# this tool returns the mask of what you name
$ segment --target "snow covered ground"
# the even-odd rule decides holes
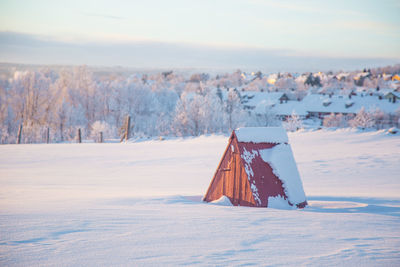
[[[310,206],[303,210],[285,210],[224,206],[199,202],[207,188],[228,141],[227,136],[205,136],[193,138],[131,143],[10,145],[0,146],[0,266],[25,266],[40,265],[63,266],[156,265],[215,265],[310,266],[400,266],[400,137],[382,132],[370,132],[362,133],[349,130],[332,131],[308,131],[288,134]]]

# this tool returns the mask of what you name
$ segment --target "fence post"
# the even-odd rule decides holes
[[[129,138],[130,132],[130,121],[131,117],[128,115],[126,118],[124,130],[124,134],[122,136],[120,141],[122,142],[125,139],[126,142]]]
[[[100,132],[99,135],[99,142],[102,143],[103,143],[103,132]]]
[[[46,133],[46,143],[49,144],[49,141],[50,137],[49,139],[50,135],[49,132],[49,128],[48,126]]]
[[[17,136],[17,144],[20,144],[21,143],[21,139],[22,131],[23,127],[22,124],[20,124]]]
[[[126,121],[126,126],[125,137],[125,141],[128,141],[130,133],[130,122],[131,118],[128,114]]]
[[[82,142],[81,135],[81,130],[82,129],[78,128],[77,137],[77,142],[80,143]]]
[[[124,131],[123,136],[122,134],[120,142],[124,141],[123,140],[127,141],[129,139],[130,133],[130,121],[131,117],[128,115],[126,118],[124,128],[123,126]]]

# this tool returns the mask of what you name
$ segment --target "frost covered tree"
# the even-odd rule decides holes
[[[230,133],[233,129],[237,128],[243,115],[243,111],[241,105],[240,97],[238,92],[234,88],[230,88],[227,95],[227,99],[225,100],[224,107],[226,113],[227,119],[227,126]]]
[[[217,96],[216,90],[205,89],[196,93],[183,93],[176,106],[174,125],[174,129],[179,135],[183,136],[192,135],[196,136],[202,134],[220,132],[224,130],[225,121],[223,101]]]
[[[291,90],[293,89],[294,91],[297,87],[297,85],[295,81],[292,77],[283,77],[279,79],[274,84],[276,88],[286,90],[290,89]]]
[[[49,105],[51,105],[49,88],[51,83],[51,79],[43,75],[43,73],[35,71],[27,71],[14,76],[14,80],[10,92],[10,106],[12,107],[17,125],[23,125],[23,142],[27,143],[31,143],[38,139],[41,139],[42,127],[46,120],[49,109]]]
[[[303,126],[302,120],[300,118],[294,110],[291,115],[284,123],[284,128],[288,131],[296,131],[302,128]]]
[[[190,122],[189,123],[188,112],[188,102],[183,98],[185,94],[182,94],[180,99],[178,101],[176,107],[173,124],[173,128],[172,129],[177,135],[181,136],[185,136],[189,135],[189,130],[188,130]]]
[[[155,91],[154,108],[154,115],[156,118],[154,123],[155,125],[154,134],[164,136],[162,135],[167,135],[171,133],[171,126],[169,126],[173,123],[174,117],[174,113],[177,101],[178,101],[179,97],[178,93],[172,89],[167,89],[165,88],[156,92]]]
[[[314,76],[314,75],[310,73],[304,83],[305,85],[309,85],[314,87],[314,86],[318,87],[322,87],[321,80],[319,76]]]
[[[374,126],[378,129],[382,129],[386,127],[391,126],[389,113],[388,115],[380,109],[378,107],[370,112],[370,114],[372,117],[374,122]]]
[[[194,94],[188,94],[182,93],[180,100],[177,105],[176,110],[175,120],[174,124],[177,131],[181,136],[186,136],[190,135],[195,136],[199,135],[202,129],[201,128],[204,115],[203,114],[204,110],[202,107],[204,100],[202,95]]]
[[[336,114],[332,113],[328,116],[324,117],[323,122],[323,126],[328,127],[334,127],[336,128],[345,127],[347,126],[347,122],[345,116],[341,113],[334,115]]]
[[[93,79],[92,74],[87,68],[86,66],[80,66],[74,68],[72,75],[72,80],[70,86],[70,98],[72,99],[71,103],[78,103],[85,114],[81,114],[85,117],[86,124],[86,128],[89,128],[92,123],[96,120],[98,103],[98,96],[97,91],[96,84]]]
[[[366,112],[364,107],[362,107],[355,117],[351,120],[350,119],[349,124],[351,127],[358,128],[356,127],[365,128],[372,128],[375,124],[375,122],[373,116],[368,112]]]
[[[11,137],[9,134],[11,131],[14,123],[13,122],[12,109],[9,104],[9,96],[5,88],[5,86],[0,86],[0,139],[0,143],[5,143],[14,142],[13,138],[9,138]]]
[[[248,122],[247,126],[253,126],[257,127],[258,126],[267,127],[280,126],[282,123],[278,118],[276,114],[272,109],[271,107],[267,106],[266,108],[265,106],[265,110],[263,113],[255,114],[252,119],[252,121]]]
[[[98,141],[99,139],[100,133],[102,133],[104,139],[107,138],[115,138],[116,136],[115,132],[116,132],[115,128],[114,128],[105,122],[103,121],[95,121],[91,126],[91,132],[90,136],[94,141]]]
[[[394,124],[398,124],[396,125],[395,126],[399,128],[400,128],[400,106],[396,111],[394,117]]]
[[[203,113],[204,117],[204,133],[218,133],[224,131],[224,110],[223,103],[216,90],[208,90],[207,94],[204,97]]]
[[[268,79],[265,75],[264,77],[260,77],[251,81],[247,86],[245,89],[247,91],[259,91],[263,90],[268,89],[269,85],[268,83]],[[260,75],[262,75],[261,73]]]

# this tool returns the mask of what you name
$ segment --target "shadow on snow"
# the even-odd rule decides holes
[[[354,213],[377,214],[393,216],[397,216],[400,217],[400,200],[379,198],[357,197],[342,197],[320,196],[310,196],[307,198],[309,205],[302,211],[307,212],[330,213]],[[178,204],[183,205],[201,205],[206,203],[201,201],[203,196],[199,195],[186,196],[177,195],[173,196],[156,197],[144,198],[126,198],[107,201],[107,204],[112,205],[120,205],[124,206],[137,205],[157,205],[161,204],[168,205],[174,205]],[[236,208],[231,206],[230,208]]]

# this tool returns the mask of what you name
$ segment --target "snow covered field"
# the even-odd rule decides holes
[[[23,145],[0,145],[0,266],[25,266],[40,265],[63,266],[156,265],[242,265],[373,266],[400,266],[400,136],[389,135],[383,132],[370,132],[362,133],[348,130],[288,133],[310,206],[303,210],[283,210],[212,205],[199,202],[207,188],[228,141],[227,136],[205,136],[194,138],[131,143]]]

